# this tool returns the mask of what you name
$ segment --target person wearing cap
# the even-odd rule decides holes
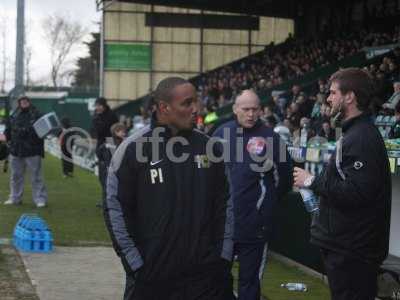
[[[91,129],[92,135],[96,140],[96,156],[98,151],[102,144],[106,143],[107,138],[112,138],[111,127],[112,125],[118,122],[118,118],[116,114],[111,110],[105,98],[100,97],[95,100],[95,111],[94,116],[92,122],[92,127]],[[106,195],[105,186],[102,182],[105,182],[105,176],[106,172],[99,172],[99,180],[102,190],[103,199],[96,204],[97,207],[101,207]],[[99,168],[106,163],[102,161],[102,157],[97,156]]]
[[[11,172],[10,183],[10,192],[9,199],[3,203],[6,205],[17,205],[22,203],[22,199],[24,183],[24,177],[25,169],[28,168],[31,174],[32,194],[33,201],[38,208],[47,206],[48,197],[42,174],[42,159],[44,156],[44,146],[43,139],[39,138],[34,129],[33,125],[41,116],[40,112],[32,105],[31,101],[28,97],[24,96],[18,99],[18,104],[17,108],[11,116],[6,125],[5,136],[9,145],[10,153],[9,159]]]
[[[336,142],[336,150],[320,175],[314,176],[299,167],[294,169],[294,183],[297,187],[311,189],[320,199],[319,212],[314,214],[311,229],[311,243],[320,247],[329,283],[332,300],[348,300],[353,299],[374,300],[377,292],[377,277],[380,265],[388,256],[391,208],[391,177],[387,152],[380,132],[374,125],[369,110],[374,91],[374,84],[370,74],[358,68],[350,68],[337,71],[331,76],[330,94],[327,101],[330,105],[336,120],[341,120],[343,136]]]

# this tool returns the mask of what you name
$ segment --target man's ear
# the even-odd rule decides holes
[[[166,102],[162,101],[160,101],[159,104],[159,109],[161,113],[168,113],[170,108],[169,109],[169,105]]]
[[[233,112],[236,116],[237,112],[237,105],[235,104],[233,104],[232,109]]]
[[[345,99],[346,103],[350,104],[351,102],[356,101],[356,99],[355,95],[353,91],[348,92],[345,96]]]

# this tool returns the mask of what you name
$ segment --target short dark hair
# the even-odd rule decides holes
[[[27,96],[23,95],[25,96],[20,96],[22,97],[18,98],[17,102],[19,103],[20,101],[25,100],[29,102],[31,102],[31,99]]]
[[[111,126],[110,131],[112,135],[115,135],[116,133],[117,132],[121,130],[127,130],[126,126],[122,123],[115,123]]]
[[[60,122],[63,128],[67,129],[71,127],[71,122],[69,118],[68,117],[64,117],[62,118],[61,118]]]
[[[106,98],[102,97],[98,97],[95,101],[95,105],[101,105],[105,107],[109,105],[108,104]]]
[[[266,121],[274,127],[276,126],[278,122],[277,123],[277,119],[273,116],[268,116],[266,119]]]
[[[357,107],[362,111],[368,110],[373,99],[375,91],[375,86],[373,80],[371,76],[367,71],[357,68],[345,68],[347,69],[342,69],[334,73],[330,78],[330,83],[335,82],[338,84],[339,89],[342,94],[345,94],[349,92],[353,92],[357,99]]]
[[[155,90],[153,94],[153,100],[156,105],[158,105],[160,101],[170,102],[172,98],[172,92],[175,87],[183,84],[190,83],[189,81],[180,77],[168,77],[160,81]]]

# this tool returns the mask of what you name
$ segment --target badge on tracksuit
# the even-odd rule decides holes
[[[248,142],[246,148],[249,153],[260,155],[264,149],[265,145],[266,147],[266,142],[264,138],[260,137],[251,137]]]

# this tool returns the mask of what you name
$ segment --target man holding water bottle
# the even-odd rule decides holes
[[[328,279],[333,300],[361,299],[366,300],[374,300],[377,292],[377,277],[379,266],[388,255],[391,205],[391,178],[388,158],[383,139],[368,113],[374,90],[373,83],[368,73],[358,68],[341,69],[330,77],[330,94],[327,100],[331,107],[332,113],[341,122],[343,135],[337,141],[335,152],[321,174],[314,176],[302,169],[294,168],[294,186],[311,189],[320,199],[320,206],[318,212],[314,214],[314,218],[311,226],[311,242],[320,247]]]

